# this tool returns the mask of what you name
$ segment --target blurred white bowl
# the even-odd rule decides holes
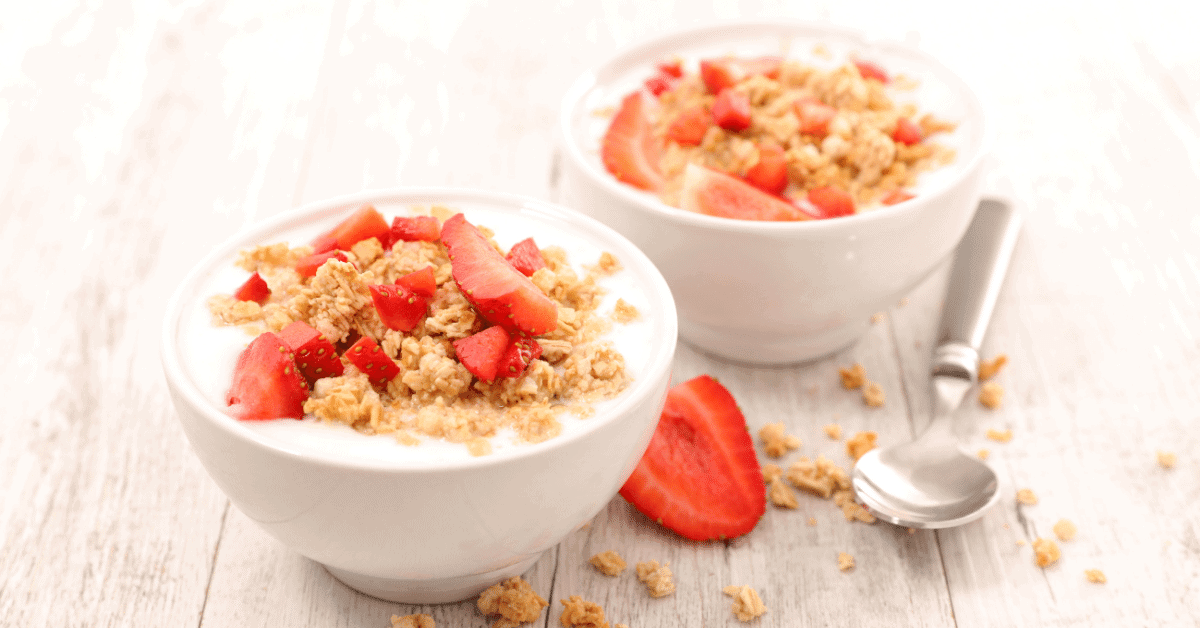
[[[684,339],[717,356],[749,363],[792,363],[816,358],[852,344],[866,331],[871,315],[893,305],[949,256],[965,231],[980,198],[988,136],[983,105],[967,83],[928,55],[903,44],[872,41],[853,31],[815,23],[776,21],[730,23],[688,30],[660,37],[625,50],[580,76],[564,98],[560,115],[565,201],[623,233],[649,256],[669,282],[679,311],[679,329]],[[688,61],[731,54],[742,56],[783,55],[814,63],[810,50],[820,43],[831,53],[830,68],[853,54],[920,81],[912,96],[919,107],[960,125],[952,134],[939,134],[936,140],[957,150],[955,162],[921,175],[914,199],[846,217],[800,222],[764,222],[728,219],[685,211],[662,203],[653,195],[622,183],[605,170],[598,147],[610,119],[595,112],[611,108],[652,74],[656,63],[678,55]]]
[[[237,508],[288,547],[320,563],[347,585],[378,598],[409,603],[438,603],[466,599],[504,578],[523,573],[541,554],[591,518],[608,503],[633,470],[649,442],[664,401],[677,334],[675,310],[668,286],[648,259],[619,234],[592,219],[565,208],[518,196],[444,189],[405,189],[358,194],[320,202],[280,215],[220,245],[182,281],[167,310],[162,337],[162,358],[168,387],[187,437],[204,467]],[[205,287],[214,275],[232,266],[237,252],[252,245],[278,241],[306,227],[328,228],[366,201],[381,209],[437,204],[464,210],[470,220],[472,206],[500,212],[511,220],[533,220],[578,237],[616,255],[649,302],[641,313],[654,341],[639,354],[638,376],[616,399],[599,404],[595,415],[580,422],[578,428],[541,443],[513,446],[482,457],[437,461],[405,459],[405,449],[388,436],[362,437],[390,440],[397,458],[349,455],[339,448],[302,447],[224,415],[221,393],[212,391],[215,366],[195,357],[186,338],[192,318],[204,315]],[[231,374],[232,362],[218,370]]]

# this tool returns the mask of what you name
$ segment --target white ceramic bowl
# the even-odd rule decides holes
[[[965,231],[980,198],[988,134],[983,106],[967,84],[937,61],[910,46],[868,40],[856,32],[822,24],[776,21],[730,23],[677,32],[627,49],[580,76],[564,98],[560,116],[565,202],[611,225],[642,249],[666,277],[677,303],[681,336],[701,349],[732,360],[754,363],[788,363],[814,359],[849,345],[864,333],[872,315],[895,303],[948,257]],[[743,56],[782,55],[820,63],[810,52],[819,43],[833,56],[825,65],[840,64],[853,54],[921,81],[911,98],[921,109],[960,124],[955,133],[936,135],[936,141],[957,149],[954,163],[921,176],[916,199],[846,217],[806,222],[764,222],[727,219],[680,210],[612,177],[599,158],[599,143],[610,118],[595,113],[612,107],[653,73],[655,63],[678,55],[690,62],[731,53]]]
[[[444,189],[409,189],[358,194],[309,205],[273,218],[219,246],[183,280],[169,306],[163,327],[162,356],[167,383],[186,435],[204,467],[237,508],[288,547],[320,563],[347,585],[376,597],[410,603],[438,603],[466,599],[502,579],[524,572],[543,552],[590,519],[608,503],[633,470],[649,442],[664,401],[677,334],[675,309],[667,284],[645,256],[617,232],[573,210],[518,196]],[[204,312],[205,285],[232,265],[236,252],[251,245],[273,242],[303,226],[328,228],[366,201],[388,216],[411,205],[443,204],[462,211],[472,220],[472,211],[500,212],[508,222],[530,221],[579,236],[618,257],[647,300],[640,312],[652,339],[628,368],[638,376],[617,398],[597,406],[596,414],[559,436],[537,444],[514,445],[483,457],[460,456],[448,461],[405,459],[405,449],[388,436],[363,436],[346,429],[354,437],[373,440],[367,455],[348,455],[342,450],[301,447],[222,413],[221,392],[212,390],[215,367],[203,367],[184,335]],[[572,263],[593,263],[595,259],[572,259]],[[396,451],[394,459],[378,453]],[[232,361],[222,372],[232,373]]]

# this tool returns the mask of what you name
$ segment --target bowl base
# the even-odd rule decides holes
[[[413,580],[384,578],[360,574],[324,565],[327,571],[344,584],[360,592],[386,601],[410,604],[437,604],[459,602],[475,597],[485,589],[505,579],[522,574],[530,568],[545,552],[539,552],[512,565],[485,573],[438,579]]]
[[[864,335],[868,328],[867,321],[848,323],[822,333],[793,338],[780,337],[776,334],[764,334],[760,339],[743,331],[737,332],[690,322],[681,316],[679,320],[679,332],[682,339],[704,352],[729,361],[752,365],[785,365],[806,362],[827,356],[851,345]]]

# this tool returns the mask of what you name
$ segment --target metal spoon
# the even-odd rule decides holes
[[[897,525],[915,528],[944,528],[965,524],[979,517],[998,499],[998,484],[995,472],[975,456],[961,451],[952,430],[952,416],[966,393],[976,383],[980,347],[1017,239],[1022,218],[1006,203],[992,199],[982,200],[973,220],[959,246],[953,262],[932,365],[933,418],[923,434],[912,443],[870,451],[859,459],[852,473],[852,485],[856,496],[876,517]]]

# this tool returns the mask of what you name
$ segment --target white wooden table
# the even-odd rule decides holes
[[[604,605],[610,620],[636,627],[737,625],[721,587],[750,583],[769,606],[761,626],[1182,626],[1200,623],[1200,183],[1200,47],[1194,34],[1198,10],[1170,0],[1095,6],[1088,3],[765,2],[653,3],[629,0],[532,4],[454,0],[392,4],[358,0],[177,2],[6,2],[0,13],[0,252],[0,382],[8,404],[0,425],[0,624],[6,626],[389,626],[391,614],[430,612],[441,626],[487,626],[471,603],[415,608],[359,595],[260,531],[222,496],[191,452],[169,401],[158,361],[159,324],[172,286],[210,247],[252,222],[306,202],[370,187],[453,184],[557,199],[554,127],[559,98],[578,72],[623,45],[671,28],[726,18],[772,15],[820,19],[918,43],[979,83],[1000,129],[988,190],[1010,196],[1027,211],[1025,229],[983,353],[1011,358],[998,380],[1009,392],[998,411],[969,402],[962,411],[962,436],[973,447],[987,447],[1002,478],[1003,499],[984,519],[958,529],[910,534],[888,525],[847,524],[832,503],[804,496],[798,511],[771,510],[750,536],[725,544],[692,544],[661,530],[618,498],[589,526],[551,551],[525,576],[552,605],[535,625],[557,625],[561,599],[577,594]],[[826,360],[790,368],[752,368],[722,363],[680,346],[676,379],[713,373],[738,397],[753,428],[781,420],[806,442],[801,453],[845,459],[841,444],[824,438],[819,427],[836,420],[848,431],[876,429],[883,444],[907,440],[928,414],[926,368],[945,277],[943,271],[889,311],[860,343]],[[588,555],[614,548],[629,560],[670,560],[679,590],[652,600],[632,576],[609,580],[586,565]],[[1036,568],[1029,543],[1064,517],[1080,528],[1056,566]],[[835,369],[858,361],[888,394],[886,406],[871,410],[839,386]],[[1012,498],[1018,488],[1033,488],[1041,503],[1021,507]],[[986,441],[987,428],[1013,429],[1012,443]],[[1155,464],[1158,449],[1179,454],[1172,471]],[[839,573],[836,555],[853,553],[857,569]],[[1102,568],[1109,582],[1092,585],[1083,573]]]

